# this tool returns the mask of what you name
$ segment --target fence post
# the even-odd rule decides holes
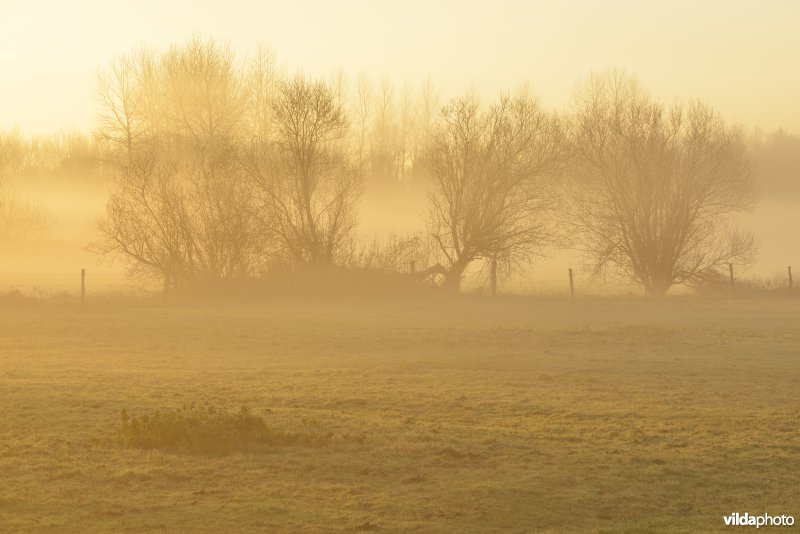
[[[569,278],[570,298],[572,300],[574,300],[574,290],[573,273],[573,269],[569,267],[568,273],[569,271]]]
[[[410,273],[412,276],[415,275],[416,271],[415,262],[416,261],[412,260],[408,263],[410,263],[409,267],[410,269]]]
[[[83,304],[85,301],[85,272],[86,272],[85,268],[81,268],[81,303]]]
[[[491,287],[492,296],[496,296],[497,290],[497,260],[493,258],[492,260],[490,277]]]
[[[788,266],[788,272],[789,290],[790,292],[793,291],[793,286],[792,267],[790,266]]]
[[[729,271],[730,287],[731,293],[733,296],[734,292],[734,276],[733,263],[729,263]]]

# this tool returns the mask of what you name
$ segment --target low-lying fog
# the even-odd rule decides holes
[[[110,258],[102,258],[85,249],[97,236],[97,219],[103,215],[112,182],[96,181],[86,183],[79,180],[65,180],[59,183],[11,184],[17,200],[35,204],[46,219],[45,227],[29,235],[3,241],[0,245],[0,290],[16,288],[27,293],[34,287],[46,293],[76,290],[81,268],[87,269],[88,284],[110,289],[143,283],[126,279],[124,262]],[[786,266],[793,265],[800,271],[800,242],[797,238],[800,227],[800,198],[770,195],[762,197],[753,213],[741,214],[741,225],[754,233],[759,243],[759,253],[755,263],[737,270],[737,275],[751,278],[772,279],[786,276]],[[385,238],[394,233],[405,234],[425,231],[425,218],[428,202],[424,186],[407,185],[389,189],[366,186],[361,202],[359,231],[363,239]],[[504,284],[508,290],[516,292],[564,292],[567,286],[567,268],[575,269],[576,279],[581,279],[582,256],[577,250],[555,250],[529,266],[526,270]],[[487,280],[478,273],[478,266],[473,266],[465,282],[465,288],[486,287]],[[606,285],[636,292],[636,286],[611,281],[594,286],[595,290]]]

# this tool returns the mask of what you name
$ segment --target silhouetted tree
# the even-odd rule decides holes
[[[246,84],[246,75],[237,63],[233,51],[227,46],[223,46],[210,39],[195,38],[182,46],[174,46],[162,57],[161,62],[164,78],[165,107],[161,111],[162,120],[166,120],[165,131],[173,145],[189,151],[180,155],[195,161],[208,163],[233,160],[233,149],[242,135],[246,122],[246,112],[251,103],[253,87]]]
[[[298,76],[279,83],[273,105],[274,130],[269,140],[251,148],[244,163],[260,194],[260,218],[270,237],[274,238],[282,255],[290,262],[318,266],[331,266],[348,247],[356,226],[356,205],[361,189],[361,183],[344,144],[348,123],[328,84]]]
[[[634,79],[623,73],[614,71],[601,75],[593,75],[580,87],[575,100],[575,123],[572,137],[575,159],[571,174],[573,179],[571,214],[582,239],[583,249],[591,256],[596,274],[612,266],[625,276],[642,284],[648,294],[661,295],[674,285],[689,282],[707,272],[730,262],[743,262],[751,258],[755,248],[753,236],[732,227],[730,217],[735,212],[751,208],[755,201],[752,167],[739,130],[726,126],[718,114],[702,104],[676,105],[668,108],[650,99]]]
[[[246,83],[259,76],[263,82],[265,62],[256,63],[249,72],[238,65],[231,50],[210,40],[196,38],[181,46],[174,46],[162,54],[140,52],[116,61],[109,72],[100,74],[100,133],[122,152],[115,158],[119,187],[109,200],[106,217],[99,223],[103,241],[95,246],[97,252],[119,254],[129,260],[134,274],[164,277],[166,287],[246,278],[263,262],[264,248],[257,229],[251,187],[239,165],[238,151],[250,128],[265,120],[254,106],[263,96],[263,83]]]
[[[150,52],[142,50],[131,54],[115,59],[107,70],[98,72],[96,86],[99,104],[97,133],[103,138],[119,149],[124,164],[129,164],[139,143],[146,141],[155,134],[155,126],[159,119],[156,115],[162,112],[164,105],[158,106],[155,101],[159,93],[157,77],[161,75],[157,63],[157,58]]]
[[[358,78],[354,100],[351,106],[352,110],[351,116],[353,117],[355,125],[355,138],[354,142],[355,146],[355,164],[360,176],[364,176],[367,169],[367,146],[369,130],[369,124],[372,112],[372,90],[368,79],[363,75]]]
[[[434,131],[424,156],[433,186],[430,197],[429,230],[446,262],[445,285],[455,290],[459,289],[462,276],[468,265],[477,260],[495,260],[507,270],[530,259],[558,240],[554,212],[557,206],[554,184],[555,173],[561,161],[561,128],[556,117],[542,111],[535,100],[524,91],[514,96],[503,96],[486,111],[481,110],[477,97],[469,96],[453,100],[442,110],[441,123]]]
[[[92,246],[93,251],[100,254],[114,254],[123,256],[128,262],[130,273],[135,276],[163,279],[166,287],[188,282],[193,278],[193,238],[186,196],[177,183],[175,164],[161,163],[153,152],[137,151],[119,172],[119,188],[111,194],[106,205],[106,215],[99,221],[98,226],[102,240]]]
[[[384,80],[374,99],[374,109],[370,139],[370,175],[373,180],[393,182],[399,179],[401,164],[401,147],[399,122],[396,111],[394,100],[394,89],[389,80]]]

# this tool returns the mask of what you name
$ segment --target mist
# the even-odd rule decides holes
[[[795,68],[800,10],[796,2],[455,2],[228,2],[0,2],[0,414],[0,532],[713,532],[732,526],[794,526],[798,511],[800,339],[797,276],[800,263],[800,76]]]

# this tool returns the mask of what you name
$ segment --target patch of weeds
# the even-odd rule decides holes
[[[465,455],[461,452],[451,447],[447,447],[439,450],[438,453],[439,455],[458,459],[464,458]]]
[[[233,413],[208,405],[200,407],[193,403],[172,411],[157,411],[151,414],[131,417],[125,409],[121,411],[120,441],[124,446],[146,450],[157,449],[175,453],[210,455],[223,455],[240,452],[245,453],[264,451],[281,445],[316,445],[330,441],[330,434],[302,434],[289,432],[269,426],[262,417],[252,414],[245,406]]]
[[[379,529],[378,524],[370,522],[369,520],[365,521],[365,522],[355,526],[354,531],[374,531]]]
[[[342,438],[346,441],[354,442],[357,443],[362,444],[366,441],[367,437],[365,433],[352,434],[346,433],[342,434]]]

